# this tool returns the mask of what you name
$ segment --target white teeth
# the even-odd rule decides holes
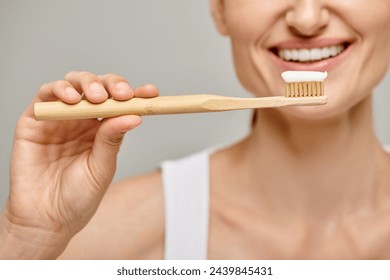
[[[303,49],[298,51],[299,57],[298,56],[299,61],[303,62],[311,60],[310,59],[310,51],[306,49]]]
[[[322,58],[329,58],[330,56],[330,52],[328,48],[322,48],[321,50],[321,54]]]
[[[291,50],[291,56],[292,60],[296,60],[295,61],[299,60],[299,53],[296,49],[292,49],[294,50]]]
[[[287,61],[291,60],[292,56],[291,57],[291,52],[287,50],[285,50],[283,55],[286,61],[287,59]]]
[[[310,52],[310,60],[313,61],[320,60],[322,58],[321,53],[321,49],[317,48],[313,49]]]
[[[286,61],[298,61],[302,62],[313,61],[317,61],[331,57],[339,55],[344,49],[344,45],[337,45],[333,46],[320,48],[306,49],[283,49],[278,51],[279,57]]]
[[[338,53],[338,48],[336,46],[332,46],[331,48],[330,46],[330,55],[332,56],[336,56]]]

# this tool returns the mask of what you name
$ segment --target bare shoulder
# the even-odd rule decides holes
[[[163,193],[161,175],[160,171],[127,179],[112,185],[108,190],[100,205],[98,210],[88,225],[79,233],[74,237],[61,257],[61,258],[74,259],[160,259],[163,257],[164,229],[164,212]]]

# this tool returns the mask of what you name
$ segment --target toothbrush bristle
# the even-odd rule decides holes
[[[324,82],[322,81],[316,81],[314,82],[296,82],[286,83],[285,86],[285,93],[286,97],[308,97],[323,96],[324,94]]]

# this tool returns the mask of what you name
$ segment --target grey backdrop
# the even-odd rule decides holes
[[[0,75],[1,111],[0,206],[4,205],[8,192],[9,164],[14,128],[18,118],[41,84],[60,79],[70,70],[86,70],[100,74],[112,72],[125,76],[134,86],[146,83],[154,83],[159,86],[162,95],[171,95],[191,93],[213,93],[235,96],[249,96],[240,86],[234,74],[228,40],[218,35],[212,23],[207,0],[71,0],[61,1],[39,0],[0,0]],[[127,136],[120,154],[118,171],[115,180],[153,170],[165,159],[176,158],[221,142],[234,141],[244,136],[248,131],[250,111],[207,114],[145,117],[143,126]],[[390,131],[388,127],[390,96],[390,74],[378,88],[375,101],[376,111],[376,128],[382,141],[390,144]]]

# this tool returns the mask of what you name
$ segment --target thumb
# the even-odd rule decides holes
[[[124,135],[129,131],[140,125],[142,121],[140,116],[123,116],[104,120],[98,130],[96,136],[92,150],[90,165],[91,172],[94,172],[94,178],[98,180],[99,183],[105,186],[110,184],[115,172],[117,157]]]

